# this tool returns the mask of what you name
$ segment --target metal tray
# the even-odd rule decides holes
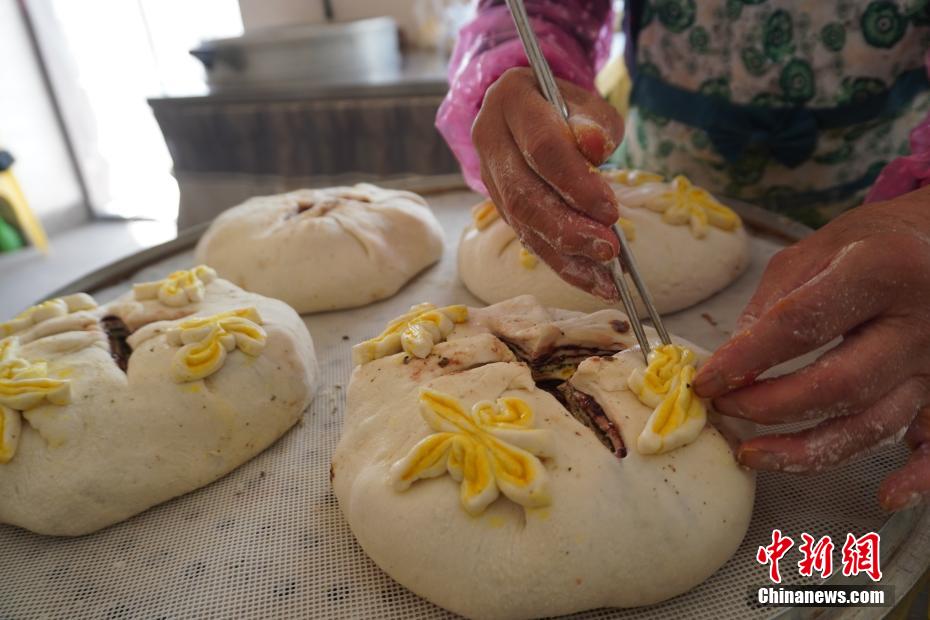
[[[356,544],[335,502],[328,481],[329,459],[340,432],[351,343],[378,333],[385,322],[418,301],[479,304],[459,283],[455,267],[455,240],[469,218],[469,208],[478,198],[457,185],[428,181],[407,188],[426,193],[448,236],[445,257],[390,299],[363,308],[305,316],[321,361],[322,385],[302,423],[268,450],[220,481],[95,534],[75,539],[48,538],[0,525],[0,555],[7,559],[0,571],[0,618],[142,618],[315,617],[444,618],[453,616],[400,587],[373,564]],[[846,532],[881,531],[884,578],[901,598],[927,569],[930,558],[930,512],[920,507],[887,516],[877,508],[874,496],[878,480],[905,460],[907,451],[898,445],[841,469],[811,478],[761,473],[753,521],[740,550],[713,577],[690,592],[654,607],[626,610],[603,609],[577,614],[575,618],[810,618],[827,614],[853,618],[882,617],[888,608],[829,610],[813,608],[762,609],[750,601],[750,588],[766,585],[766,570],[754,561],[756,546],[768,543],[773,526],[797,537],[802,530],[842,540]],[[667,317],[669,329],[711,349],[722,342],[770,256],[785,244],[811,232],[804,227],[751,206],[735,204],[753,234],[751,270],[726,290],[697,306]],[[184,231],[177,239],[115,263],[56,291],[55,295],[84,290],[105,301],[125,290],[130,279],[150,279],[191,263],[191,250],[205,226]],[[788,557],[783,563],[786,584],[821,583],[798,577]],[[837,575],[829,583],[848,582]]]
[[[289,25],[262,29],[237,37],[207,41],[189,52],[202,62],[207,72],[207,81],[212,91],[220,92],[291,89],[313,84],[382,81],[399,76],[401,64],[397,23],[391,17],[376,17],[354,21]]]

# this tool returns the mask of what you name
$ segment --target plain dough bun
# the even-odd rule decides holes
[[[90,533],[124,520],[155,505],[215,481],[266,449],[298,421],[312,397],[318,372],[312,339],[300,316],[282,302],[243,291],[228,281],[214,279],[203,287],[200,301],[167,307],[157,299],[138,300],[130,293],[107,306],[60,315],[14,333],[18,357],[29,363],[47,361],[48,376],[67,379],[70,397],[65,404],[46,403],[22,412],[21,436],[13,458],[0,467],[0,521],[44,534],[73,536]],[[181,381],[176,376],[180,344],[171,339],[172,330],[194,319],[246,308],[251,319],[259,318],[265,335],[263,348],[246,355],[243,342],[226,351],[220,366],[204,379]],[[134,332],[127,340],[132,349],[125,372],[112,357],[107,334],[101,327],[104,317],[118,317]]]
[[[422,360],[402,352],[358,365],[349,385],[345,427],[333,459],[333,488],[352,531],[367,554],[395,580],[419,595],[455,613],[478,619],[548,617],[602,607],[628,607],[654,604],[687,591],[708,578],[736,551],[748,527],[754,498],[754,476],[737,465],[729,443],[715,426],[708,423],[692,443],[662,455],[644,456],[636,451],[636,440],[651,413],[626,386],[627,375],[643,365],[621,312],[611,309],[588,315],[544,308],[527,296],[483,309],[469,309],[469,320],[460,324]],[[459,504],[460,484],[444,471],[399,491],[393,486],[392,467],[434,431],[421,414],[418,392],[425,387],[456,398],[466,412],[476,403],[514,396],[529,404],[537,427],[552,434],[544,462],[551,504],[527,509],[502,495],[475,517]],[[580,350],[619,351],[615,356],[591,357],[581,363],[569,384],[591,396],[620,430],[628,454],[618,459],[549,392],[533,383],[538,363]]]
[[[748,238],[743,227],[730,231],[709,226],[703,239],[696,237],[688,225],[673,225],[665,222],[661,213],[638,207],[628,207],[623,195],[632,188],[613,183],[619,199],[621,216],[633,223],[634,235],[630,245],[641,273],[660,313],[670,313],[698,303],[732,283],[747,268],[749,256]],[[473,222],[463,231],[458,248],[458,272],[466,287],[485,303],[496,303],[524,293],[534,295],[542,304],[587,312],[614,306],[565,282],[541,260],[529,257],[513,230],[502,218],[497,217],[481,230]]]
[[[443,240],[441,227],[424,199],[411,192],[389,190],[366,184],[352,186],[299,190],[284,194],[253,198],[221,214],[206,231],[196,248],[196,260],[211,266],[223,277],[247,290],[285,301],[300,313],[306,313],[362,306],[393,295],[420,271],[439,260],[442,254]]]

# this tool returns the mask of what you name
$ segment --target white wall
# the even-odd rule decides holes
[[[285,26],[298,24],[321,23],[326,21],[324,6],[324,0],[238,0],[245,32],[253,32],[264,28]],[[416,12],[431,7],[433,3],[422,0],[379,0],[375,3],[368,0],[331,0],[335,21],[348,21],[380,16],[391,16],[396,20],[401,31],[410,39],[415,39],[419,25],[415,16]]]
[[[0,103],[0,147],[10,151],[16,159],[13,170],[20,182],[31,206],[51,233],[66,228],[87,218],[89,213],[83,203],[81,189],[36,58],[16,0],[0,0]]]
[[[62,102],[62,114],[86,188],[90,208],[97,215],[174,221],[178,211],[178,186],[171,174],[172,161],[160,130],[146,99],[167,94],[197,94],[205,92],[203,67],[188,51],[203,39],[242,34],[237,0],[26,0],[57,101]]]

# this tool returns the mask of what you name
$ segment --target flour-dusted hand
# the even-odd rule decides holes
[[[616,199],[609,185],[595,168],[612,153],[622,138],[622,119],[610,105],[595,94],[562,80],[558,80],[560,90],[569,108],[570,118],[567,125],[556,110],[541,94],[531,70],[516,67],[505,72],[488,91],[472,130],[472,138],[481,161],[482,180],[506,221],[514,228],[523,243],[555,270],[566,281],[607,299],[617,299],[617,294],[608,270],[602,263],[618,255],[618,243],[610,227],[619,217]]]
[[[831,467],[906,436],[915,450],[909,463],[882,483],[879,500],[890,511],[912,504],[930,491],[930,410],[923,409],[930,403],[930,189],[922,189],[889,201],[862,206],[842,216],[809,237],[773,257],[756,292],[739,319],[738,332],[701,368],[694,385],[701,396],[712,397],[719,412],[769,424],[824,418],[818,425],[802,432],[761,436],[745,442],[739,449],[739,461],[757,470],[816,471]],[[756,381],[757,376],[776,365],[821,347],[839,336],[843,341],[806,368],[780,377]]]

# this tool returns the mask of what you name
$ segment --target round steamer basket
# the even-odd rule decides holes
[[[301,423],[265,452],[211,485],[151,509],[127,521],[92,535],[71,539],[39,536],[13,527],[0,525],[0,618],[450,618],[454,616],[406,590],[381,571],[358,546],[339,509],[329,481],[330,458],[341,433],[353,343],[379,333],[385,323],[418,302],[482,304],[465,290],[456,276],[456,242],[478,197],[462,189],[460,181],[427,179],[401,186],[425,194],[446,231],[447,247],[442,262],[425,271],[392,298],[363,308],[305,316],[321,364],[321,386]],[[876,490],[883,477],[906,461],[907,451],[894,445],[838,470],[814,476],[760,474],[753,518],[746,537],[733,557],[707,581],[685,594],[655,606],[635,609],[600,609],[577,614],[573,618],[813,618],[828,614],[846,618],[880,618],[891,608],[772,608],[755,604],[755,590],[768,584],[767,569],[755,560],[757,547],[769,544],[775,527],[800,542],[800,533],[833,537],[835,567],[847,533],[880,532],[883,584],[893,586],[896,601],[908,594],[930,564],[930,512],[920,507],[889,516],[877,507]],[[735,205],[752,233],[752,266],[738,281],[703,304],[666,317],[668,329],[709,349],[723,343],[772,254],[811,231],[751,206]],[[154,279],[190,265],[202,228],[184,231],[178,239],[115,263],[57,292],[89,291],[103,303],[127,289],[131,281]],[[785,585],[819,585],[823,579],[799,577],[797,545],[780,562]],[[828,583],[852,583],[835,574]]]

